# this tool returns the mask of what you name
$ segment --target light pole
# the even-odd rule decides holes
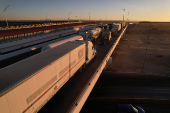
[[[47,12],[46,14],[46,21],[47,19]]]
[[[123,23],[124,21],[124,12],[123,14]],[[124,10],[125,13],[125,8],[121,10]]]
[[[9,6],[10,5],[6,6],[6,8],[4,10],[4,14],[6,19],[7,27],[8,27],[7,17],[6,16],[5,12],[6,10]]]
[[[77,21],[77,16],[75,16],[76,18]]]
[[[129,22],[129,11],[128,13],[128,24]]]
[[[90,20],[90,13],[88,13],[89,15],[89,22]]]
[[[70,19],[69,16],[72,12],[71,11],[68,15],[68,23]]]
[[[84,16],[84,22],[85,20],[85,14]]]
[[[107,14],[106,16],[106,22],[107,20]]]
[[[147,49],[148,45],[149,38],[152,27],[151,25],[149,29],[148,39],[146,47],[145,56],[143,65],[142,69],[142,73],[143,73],[145,64],[146,58]]]

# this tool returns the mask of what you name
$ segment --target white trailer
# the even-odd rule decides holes
[[[111,39],[111,32],[109,30],[109,25],[103,25],[102,35],[98,43],[98,44],[102,44],[106,45],[108,42],[109,44],[109,42]]]
[[[49,49],[53,48],[57,46],[67,42],[70,41],[74,41],[80,39],[78,40],[82,39],[83,41],[83,37],[78,35],[77,36],[73,36],[69,38],[66,38],[60,41],[52,43],[53,44],[44,45],[41,50],[41,51],[45,51]]]
[[[121,28],[121,24],[119,23],[114,23],[112,27],[112,29],[115,28],[117,29],[118,32]]]
[[[0,111],[3,113],[31,113],[38,112],[53,96],[75,73],[78,70],[84,65],[88,63],[92,60],[96,53],[96,51],[93,46],[92,42],[88,41],[82,41],[78,42],[72,41],[73,42],[68,42],[48,50],[49,51],[44,51],[31,57],[21,61],[17,63],[2,69],[0,69]]]
[[[121,23],[114,23],[112,24],[111,35],[113,36],[117,35],[117,33],[121,28]]]

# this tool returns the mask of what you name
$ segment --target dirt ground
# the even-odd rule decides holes
[[[170,25],[162,24],[152,24],[154,25],[146,24],[137,24],[135,25],[129,25],[128,29],[127,29],[126,33],[120,42],[111,56],[112,58],[112,62],[113,63],[108,66],[107,65],[107,70],[110,71],[117,73],[142,73],[143,65],[144,63],[146,48],[148,42],[148,46],[146,55],[146,59],[144,67],[143,73],[150,73],[162,75],[170,75]],[[149,29],[151,25],[152,27],[150,34],[149,39],[148,41],[148,39]]]

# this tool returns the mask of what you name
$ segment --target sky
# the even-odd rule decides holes
[[[170,0],[0,0],[0,20],[5,20],[5,14],[8,20],[45,20],[47,15],[47,19],[56,20],[67,20],[68,18],[68,13],[71,20],[76,19],[88,20],[89,18],[89,12],[90,14],[90,20],[122,20],[123,18],[123,13],[126,21],[128,17],[130,19],[128,20],[137,21],[170,21]],[[8,6],[9,4],[9,6],[4,13],[4,10],[7,5]],[[125,12],[121,9],[124,9],[125,7]]]

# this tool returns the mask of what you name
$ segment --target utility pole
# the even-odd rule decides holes
[[[150,26],[149,31],[147,44],[146,48],[144,61],[142,69],[142,73],[143,73],[145,64],[146,58],[147,49],[148,45],[149,38],[152,27],[153,26]]]
[[[128,24],[129,22],[129,11],[128,13]]]
[[[47,12],[46,14],[46,21],[47,19]]]
[[[68,15],[68,23],[70,19],[69,16],[72,12],[71,11]]]
[[[84,16],[84,22],[85,20],[85,14]]]
[[[10,5],[6,6],[5,10],[4,8],[4,13],[6,20],[7,28],[8,26],[7,18],[5,12],[6,10],[9,6]]]
[[[89,22],[90,20],[90,12],[89,14]]]
[[[124,18],[125,8],[121,10],[124,10],[123,17],[123,21],[124,23]]]

